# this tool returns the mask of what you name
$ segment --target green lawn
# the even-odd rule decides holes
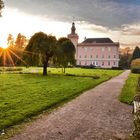
[[[137,87],[138,77],[140,77],[140,74],[130,74],[125,84],[119,97],[119,99],[120,101],[125,103],[130,104],[132,103],[135,95],[136,95]]]
[[[37,68],[28,68],[30,69],[23,68],[24,70],[22,71],[34,71],[39,73],[37,74],[0,74],[0,130],[4,129],[8,127],[16,124],[32,116],[36,115],[40,113],[44,110],[46,110],[52,107],[77,96],[81,93],[86,90],[94,87],[102,82],[107,80],[112,77],[117,75],[123,71],[111,70],[106,70],[84,69],[75,69],[77,68],[71,69],[67,69],[65,73],[80,75],[79,77],[76,76],[68,76],[59,74],[57,73],[61,73],[61,69],[49,69],[49,76],[42,76],[39,72],[43,69]],[[92,77],[80,77],[84,75],[89,76],[100,76],[99,80]]]

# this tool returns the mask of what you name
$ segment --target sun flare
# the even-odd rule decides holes
[[[7,49],[8,47],[7,42],[4,40],[0,42],[0,47],[4,49]]]
[[[5,49],[9,48],[6,46],[1,46],[1,48]]]

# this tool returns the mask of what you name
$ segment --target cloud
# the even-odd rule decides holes
[[[135,3],[129,0],[118,0],[67,0],[21,0],[23,1],[15,0],[11,0],[9,1],[7,0],[6,5],[10,7],[14,7],[18,8],[23,11],[32,14],[46,16],[44,15],[51,17],[51,18],[67,22],[68,21],[72,21],[72,19],[73,15],[76,19],[76,20],[85,21],[90,22],[88,23],[95,24],[105,26],[109,28],[113,28],[120,27],[121,29],[121,25],[126,24],[131,24],[135,22],[138,22],[140,18],[140,3]]]
[[[136,23],[138,24],[124,25],[122,27],[122,34],[125,35],[139,36],[140,36],[140,23]]]
[[[77,23],[80,28],[79,29],[87,30],[94,31],[102,33],[106,33],[110,30],[108,28],[100,25],[92,24],[88,22],[84,21],[77,21]]]
[[[139,33],[140,35],[140,1],[136,0],[132,1],[133,0],[21,0],[23,1],[15,0],[5,0],[5,4],[7,8],[17,9],[19,13],[21,12],[27,15],[38,17],[34,22],[31,20],[25,24],[29,24],[32,28],[31,29],[35,31],[37,30],[43,30],[50,33],[54,33],[55,35],[62,36],[66,35],[70,32],[71,24],[73,17],[75,17],[75,21],[77,30],[75,31],[79,34],[81,42],[86,37],[110,37],[114,41],[120,41],[122,46],[129,45],[135,45],[135,46],[140,44],[137,40],[140,40]],[[19,27],[14,27],[14,32]],[[40,24],[42,25],[40,27],[36,26]],[[16,17],[14,20],[19,21]],[[19,28],[19,32],[23,28]],[[24,22],[24,19],[19,19]],[[52,25],[54,25],[55,28],[52,28]],[[61,33],[63,29],[63,34]],[[29,17],[28,21],[31,18]]]

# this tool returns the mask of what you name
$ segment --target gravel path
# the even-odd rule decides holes
[[[49,115],[45,115],[41,118],[35,121],[31,124],[25,128],[21,134],[17,135],[9,140],[123,140],[128,138],[126,138],[131,132],[133,127],[132,124],[132,107],[119,102],[118,100],[118,96],[120,93],[123,86],[124,82],[128,77],[129,71],[125,71],[125,72],[118,76],[98,86],[97,87],[86,92],[72,101],[68,103],[61,108],[54,112]]]

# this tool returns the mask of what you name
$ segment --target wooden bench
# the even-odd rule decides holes
[[[136,113],[139,108],[140,110],[140,101],[134,101],[134,113]]]
[[[134,122],[133,120],[134,124],[134,129],[132,135],[135,137],[140,136],[140,122],[139,124],[140,120],[140,94],[137,94],[134,98],[134,102],[133,100],[134,106],[133,110],[134,116]]]
[[[140,95],[138,93],[134,98],[134,103],[133,101],[134,105],[134,112],[135,114],[138,110],[139,108],[140,110]]]

